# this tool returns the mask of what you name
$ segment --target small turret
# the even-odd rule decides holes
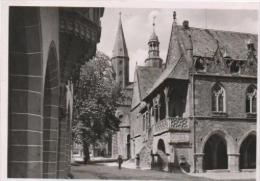
[[[161,68],[162,66],[162,60],[159,55],[160,51],[159,50],[159,45],[160,43],[158,37],[155,32],[155,23],[153,20],[153,31],[148,42],[149,49],[148,52],[148,57],[145,61],[145,65],[148,66]]]

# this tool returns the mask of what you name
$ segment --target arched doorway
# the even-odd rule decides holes
[[[168,160],[167,156],[165,152],[165,145],[163,140],[161,139],[158,141],[157,150],[158,157],[157,162],[157,166],[159,170],[163,170],[166,167]]]
[[[224,138],[216,133],[209,138],[205,144],[203,152],[204,153],[203,164],[203,168],[204,170],[223,169],[227,169],[228,165],[227,148],[226,142]]]
[[[56,177],[57,155],[58,134],[59,104],[59,84],[58,63],[55,45],[53,42],[50,46],[49,51],[45,76],[44,89],[44,94],[43,123],[43,178],[54,178]]]
[[[240,149],[240,155],[239,168],[242,169],[252,169],[256,168],[256,135],[252,134],[248,136],[247,137],[242,143]]]

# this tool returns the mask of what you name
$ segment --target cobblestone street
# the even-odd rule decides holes
[[[183,181],[213,181],[213,179],[197,177],[183,174],[181,173],[170,173],[151,170],[143,170],[133,169],[123,168],[120,170],[115,166],[107,166],[100,164],[90,164],[92,165],[87,165],[73,166],[72,169],[72,174],[74,175],[74,179],[119,179],[126,180],[124,179],[147,180],[162,180]],[[224,181],[235,180],[252,181],[255,179],[237,179],[242,177],[237,177],[237,178],[232,176],[232,179],[228,179]]]

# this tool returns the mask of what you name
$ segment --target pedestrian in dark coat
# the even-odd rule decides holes
[[[121,166],[123,162],[122,156],[120,154],[118,157],[118,168],[121,169]]]

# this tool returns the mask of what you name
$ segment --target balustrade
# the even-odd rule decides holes
[[[153,129],[154,130],[153,132],[154,134],[158,134],[167,131],[184,131],[189,130],[190,126],[189,125],[189,120],[188,118],[174,117],[167,117],[166,119],[160,120],[154,124]]]

